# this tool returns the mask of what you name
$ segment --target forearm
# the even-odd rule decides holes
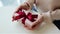
[[[60,20],[60,9],[56,9],[56,10],[51,12],[51,16],[53,20]]]
[[[42,13],[44,22],[49,23],[53,22],[52,21],[51,14],[49,10],[48,12]]]
[[[54,11],[49,11],[45,13],[42,13],[43,17],[44,17],[44,21],[47,22],[52,22],[54,20],[60,20],[60,9],[58,9]]]

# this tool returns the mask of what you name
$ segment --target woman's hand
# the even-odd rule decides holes
[[[25,3],[20,5],[16,10],[17,13],[18,11],[23,9],[26,10],[30,9],[30,5],[26,2]]]
[[[43,21],[43,16],[39,14],[38,13],[38,17],[35,22],[30,22],[27,18],[25,25],[26,28],[31,30],[34,29],[38,28],[38,27]]]

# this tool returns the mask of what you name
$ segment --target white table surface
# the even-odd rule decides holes
[[[7,6],[5,7],[0,7],[0,33],[5,33],[3,34],[7,33],[11,33],[14,34],[12,33],[25,34],[60,34],[60,32],[55,25],[51,23],[49,25],[49,23],[44,25],[44,26],[41,27],[37,30],[31,31],[26,29],[22,26],[23,25],[16,22],[12,22],[11,20],[13,19],[11,19],[12,15],[16,8],[16,6]]]

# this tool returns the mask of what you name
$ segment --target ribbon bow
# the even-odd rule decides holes
[[[36,21],[35,18],[37,18],[38,15],[31,15],[33,14],[29,12],[26,16],[26,13],[24,11],[15,12],[19,15],[16,16],[13,16],[13,21],[23,18],[22,21],[23,24],[25,24],[26,19],[30,20],[32,22]]]

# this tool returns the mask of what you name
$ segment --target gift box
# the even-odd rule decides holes
[[[41,16],[42,17],[39,13],[37,13],[31,10],[26,10],[28,11],[21,9],[23,10],[17,10],[19,11],[15,12],[12,18],[13,20],[11,21],[17,21],[21,20],[21,23],[26,27],[28,27],[28,29],[35,29],[33,28],[37,27],[38,23],[39,25],[42,20]]]

